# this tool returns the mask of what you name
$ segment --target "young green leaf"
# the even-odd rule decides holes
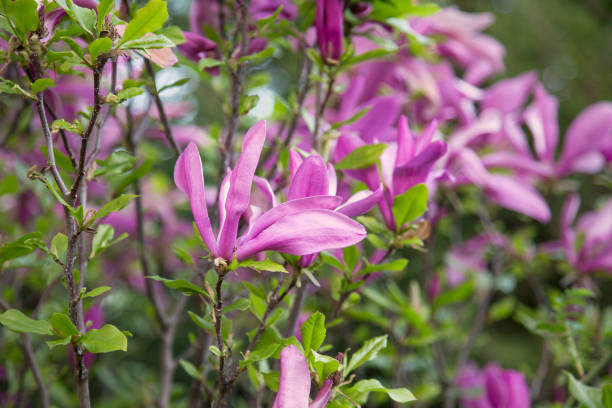
[[[87,33],[93,37],[96,30],[96,24],[97,18],[95,10],[90,9],[76,5],[72,0],[54,0],[61,8],[65,10],[66,14],[73,20]]]
[[[352,396],[357,394],[356,399],[362,403],[365,403],[370,392],[386,393],[394,402],[405,403],[416,400],[415,396],[406,388],[385,388],[378,380],[372,379],[367,380],[362,380],[358,382],[346,391],[347,394]]]
[[[145,6],[137,10],[133,18],[127,25],[120,44],[123,44],[129,41],[143,37],[144,34],[153,32],[161,28],[168,17],[166,2],[161,0],[150,0]]]
[[[571,394],[576,400],[587,408],[603,408],[602,398],[603,394],[601,389],[585,385],[579,381],[570,373],[566,372],[569,384],[569,390]]]
[[[34,31],[38,28],[39,21],[38,10],[38,6],[36,0],[0,0],[0,11],[7,17],[10,26],[12,30],[22,43],[22,44],[26,44],[27,36],[28,33]]]
[[[224,308],[224,312],[229,312],[235,310],[239,310],[243,311],[249,309],[249,308],[251,304],[250,300],[247,298],[240,298],[235,301],[235,302],[228,306]]]
[[[202,380],[202,373],[191,363],[183,359],[180,359],[179,362],[185,371],[192,377],[198,380]]]
[[[0,94],[4,93],[24,96],[31,99],[35,99],[34,95],[27,91],[17,84],[9,80],[0,77]]]
[[[48,345],[49,349],[52,349],[57,346],[62,346],[67,345],[71,342],[72,338],[72,336],[67,336],[64,338],[56,340],[48,341],[45,343]]]
[[[604,408],[612,408],[612,383],[607,383],[609,384],[604,384],[602,388],[602,404]]]
[[[48,88],[53,87],[55,86],[55,82],[50,78],[40,78],[33,82],[31,86],[32,92],[36,94],[43,91]]]
[[[87,223],[87,225],[91,224],[95,220],[102,218],[113,212],[119,211],[126,207],[132,199],[136,197],[136,195],[121,194],[121,196],[109,202],[93,214],[93,215]]]
[[[397,231],[399,232],[404,224],[413,220],[424,214],[427,208],[428,194],[427,187],[423,184],[417,184],[401,195],[395,197],[392,211],[394,216],[397,227]]]
[[[336,170],[357,169],[367,168],[379,162],[380,157],[387,147],[387,145],[379,142],[378,144],[366,145],[360,147],[354,150],[345,156],[334,166]]]
[[[111,39],[107,37],[102,38],[98,38],[88,45],[88,49],[91,57],[92,63],[96,61],[97,57],[102,54],[109,52],[112,48],[113,44]]]
[[[61,258],[65,252],[67,248],[68,244],[68,238],[65,234],[61,233],[57,233],[53,238],[49,246],[50,252],[56,256],[56,257]]]
[[[166,37],[162,35],[154,34],[147,34],[143,36],[143,37],[124,42],[120,45],[119,49],[125,50],[128,49],[148,49],[171,48],[175,46],[175,45],[171,40]]]
[[[302,344],[307,354],[310,349],[317,351],[323,343],[326,335],[325,320],[325,316],[321,313],[317,311],[310,316],[301,326],[301,330]]]
[[[82,297],[82,299],[89,298],[93,298],[101,295],[112,289],[110,286],[101,286],[85,293]]]
[[[7,309],[4,313],[0,313],[0,323],[10,330],[19,333],[32,333],[44,335],[53,335],[53,328],[49,322],[45,320],[35,320],[31,319],[18,310],[14,309]]]
[[[63,338],[70,336],[74,336],[79,334],[79,332],[70,319],[66,314],[58,313],[56,312],[51,315],[50,322],[56,334]]]
[[[147,276],[147,278],[162,282],[169,288],[180,291],[182,293],[189,296],[196,294],[200,294],[209,297],[208,293],[203,289],[189,282],[184,279],[177,279],[173,280],[164,278],[157,276]]]
[[[375,358],[382,349],[386,348],[387,344],[387,334],[382,336],[376,337],[366,341],[360,349],[352,355],[347,366],[346,375],[356,368],[360,366],[366,362],[371,360]]]
[[[108,324],[99,329],[94,329],[89,331],[80,339],[80,343],[86,348],[86,350],[92,353],[104,353],[116,351],[127,351],[127,338],[125,334],[113,325]]]
[[[241,267],[252,268],[258,270],[268,271],[273,272],[279,272],[288,273],[288,272],[283,265],[279,264],[268,259],[262,260],[264,261],[246,260],[238,263],[236,267]]]

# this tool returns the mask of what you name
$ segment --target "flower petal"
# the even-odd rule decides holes
[[[383,187],[381,186],[375,191],[363,190],[358,192],[352,196],[344,203],[340,207],[336,208],[336,211],[352,218],[353,217],[367,213],[382,197],[383,191]]]
[[[442,141],[437,141],[432,143],[413,159],[401,166],[395,168],[393,174],[393,194],[398,195],[403,193],[416,184],[424,182],[436,161],[446,153],[447,145]]]
[[[335,209],[342,201],[341,197],[324,195],[322,196],[314,196],[297,199],[285,202],[271,209],[263,214],[254,222],[253,226],[244,237],[241,237],[240,242],[243,242],[254,237],[262,231],[267,228],[281,218],[286,216],[295,214],[306,210],[315,209]]]
[[[231,259],[236,239],[239,221],[242,215],[247,209],[249,204],[251,188],[254,175],[260,156],[266,136],[266,125],[265,121],[260,121],[251,127],[245,136],[243,142],[242,152],[230,176],[228,193],[225,205],[226,218],[220,230],[218,240],[219,256],[227,259]]]
[[[308,408],[309,395],[311,384],[310,374],[307,361],[299,349],[293,345],[289,345],[281,350],[280,361],[280,379],[278,391],[274,402],[272,408]]]
[[[331,394],[333,383],[330,379],[326,380],[314,399],[308,408],[325,408],[331,396]]]
[[[188,195],[193,216],[199,231],[204,241],[213,255],[217,256],[217,245],[207,211],[205,195],[205,187],[202,169],[202,162],[197,147],[192,141],[178,158],[174,170],[174,179],[177,186],[183,192]]]
[[[314,209],[286,216],[281,218],[253,238],[249,240],[239,247],[236,253],[239,260],[247,258],[259,252],[270,250],[296,255],[306,255],[329,249],[346,247],[356,244],[365,238],[366,230],[362,225],[341,214],[330,210]]]
[[[329,182],[327,174],[327,166],[320,156],[313,154],[304,160],[296,172],[290,184],[288,194],[288,199],[292,200],[305,197],[319,195],[327,195],[329,191]]]

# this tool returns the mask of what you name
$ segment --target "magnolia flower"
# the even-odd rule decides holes
[[[271,250],[297,255],[305,255],[332,248],[339,248],[353,245],[365,238],[366,232],[363,226],[344,215],[334,211],[341,199],[333,196],[314,196],[290,200],[271,209],[262,214],[250,224],[247,230],[238,238],[239,222],[249,207],[252,186],[257,165],[266,136],[265,121],[260,121],[250,128],[243,140],[242,152],[234,168],[228,170],[219,190],[219,206],[220,222],[218,235],[215,237],[206,207],[205,186],[202,171],[202,163],[196,145],[191,142],[177,160],[174,171],[174,180],[179,189],[188,195],[193,215],[199,231],[211,254],[215,257],[231,260],[235,257],[239,260],[246,259],[264,251]]]
[[[341,0],[317,0],[315,23],[317,37],[317,41],[321,55],[324,61],[329,62],[335,62],[339,61],[343,51],[343,5]]]
[[[397,142],[388,146],[381,157],[382,178],[384,183],[384,196],[378,202],[382,214],[389,229],[395,231],[397,226],[392,212],[394,197],[402,194],[415,185],[426,181],[435,163],[446,153],[447,147],[444,141],[432,141],[436,128],[436,122],[431,122],[417,138],[409,130],[407,118],[403,115],[399,121],[397,133]],[[346,171],[346,174],[363,182],[373,191],[377,190],[381,184],[376,166],[371,166],[365,169]],[[344,135],[339,138],[333,154],[335,160],[339,160],[355,149],[366,144],[360,139],[348,135]]]
[[[612,273],[612,200],[608,200],[599,210],[585,213],[577,221],[573,228],[572,223],[576,217],[580,204],[580,197],[576,194],[571,194],[566,200],[563,207],[561,217],[561,241],[559,247],[565,254],[569,263],[579,272],[586,273],[602,270],[610,274]]]
[[[523,374],[517,371],[511,370],[505,370],[494,364],[488,364],[482,372],[475,366],[470,364],[462,368],[458,374],[456,382],[461,394],[461,406],[465,408],[530,408],[530,393]]]
[[[281,350],[280,361],[281,366],[280,371],[280,378],[278,392],[271,408],[324,408],[330,399],[333,383],[329,378],[324,382],[314,400],[309,405],[309,399],[311,384],[310,373],[307,361],[301,351],[295,345],[289,345]]]

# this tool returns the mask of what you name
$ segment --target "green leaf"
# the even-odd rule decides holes
[[[369,106],[362,109],[349,118],[340,122],[336,122],[332,125],[331,129],[334,130],[338,129],[343,126],[351,124],[355,122],[366,114],[371,108],[371,106]]]
[[[306,353],[311,349],[315,351],[323,344],[326,335],[325,322],[325,316],[321,313],[317,311],[310,316],[301,326],[301,330],[302,344]]]
[[[96,60],[99,55],[109,52],[112,48],[113,44],[111,39],[107,37],[102,38],[98,38],[88,45],[88,49],[91,57],[92,63]]]
[[[79,332],[70,319],[66,314],[58,313],[54,312],[51,317],[50,320],[51,325],[55,331],[60,337],[64,338],[68,336],[72,336],[79,335]]]
[[[607,383],[609,384],[604,384],[602,388],[602,404],[604,408],[612,408],[612,383]]]
[[[350,246],[352,247],[347,247],[343,249],[343,258],[349,272],[352,273],[354,270],[358,262],[360,257],[360,253],[356,246]]]
[[[472,294],[474,287],[473,281],[469,281],[465,282],[454,288],[448,291],[441,294],[435,299],[433,307],[436,309],[443,306],[447,305],[461,302],[465,300]]]
[[[174,254],[180,261],[186,265],[193,265],[194,261],[191,255],[187,250],[176,245],[174,245],[172,249],[173,249]]]
[[[38,10],[38,6],[35,0],[0,0],[0,9],[7,18],[14,34],[18,37],[22,44],[27,43],[27,33],[37,30],[39,22]]]
[[[356,368],[360,366],[366,362],[371,360],[375,358],[382,349],[386,348],[387,344],[387,334],[382,336],[376,337],[366,341],[360,349],[352,355],[347,366],[346,375]]]
[[[228,306],[224,308],[224,312],[229,312],[235,310],[239,310],[244,311],[250,308],[251,303],[249,299],[247,298],[240,298],[235,301],[235,302]]]
[[[427,187],[423,184],[417,184],[401,195],[395,197],[392,210],[396,223],[398,233],[403,225],[415,219],[424,214],[427,208],[428,194]]]
[[[280,344],[267,344],[265,347],[258,348],[249,354],[247,359],[239,361],[241,367],[247,366],[255,362],[267,359],[274,355],[278,349],[283,345]]]
[[[245,95],[241,98],[240,103],[240,113],[244,115],[246,114],[252,109],[256,106],[259,101],[259,95],[255,94],[251,94],[253,95]]]
[[[24,96],[31,99],[35,99],[34,95],[27,91],[17,84],[9,80],[0,77],[0,94],[4,93]],[[10,1],[8,0],[2,0],[5,1]]]
[[[97,22],[96,29],[97,27],[96,36],[99,37],[105,19],[108,14],[111,13],[115,4],[115,0],[101,0],[97,8]]]
[[[219,348],[213,345],[211,345],[210,347],[209,345],[209,350],[215,355],[219,357],[221,357],[223,354]]]
[[[210,68],[219,66],[224,65],[224,62],[210,58],[203,58],[199,60],[198,65],[199,70],[203,70],[207,68]]]
[[[509,317],[513,314],[516,304],[516,300],[513,296],[508,296],[494,303],[491,307],[488,314],[488,318],[489,322],[493,322],[505,319]]]
[[[261,63],[266,59],[274,54],[274,47],[267,47],[262,51],[244,56],[238,59],[238,63],[241,64],[248,61],[253,64]]]
[[[158,90],[158,93],[160,93],[167,89],[170,89],[174,87],[178,87],[183,85],[187,83],[192,79],[189,78],[182,78],[168,85],[163,86],[163,87]]]
[[[183,359],[180,359],[179,362],[184,370],[188,373],[187,374],[196,379],[201,381],[202,379],[202,373],[191,363]]]
[[[56,256],[60,259],[67,249],[68,243],[68,238],[65,234],[61,233],[57,233],[53,238],[49,246],[50,252]]]
[[[66,130],[72,133],[78,134],[82,133],[83,129],[81,123],[77,120],[71,123],[63,119],[59,119],[52,122],[51,129],[52,132],[57,132],[61,129]],[[44,152],[46,156],[46,146],[42,146],[45,148]]]
[[[105,160],[96,160],[97,166],[94,176],[102,176],[110,174],[116,175],[123,174],[132,169],[137,160],[137,158],[125,150],[123,149],[117,149],[112,152]]]
[[[9,309],[0,315],[0,323],[10,330],[19,333],[32,333],[44,335],[54,335],[52,325],[46,320],[34,320],[29,318],[20,311],[16,309]]]
[[[408,263],[408,259],[397,259],[390,262],[381,264],[369,264],[366,260],[366,265],[359,274],[361,275],[377,271],[401,271],[405,268]]]
[[[335,166],[336,170],[355,169],[359,169],[366,168],[379,162],[380,157],[387,147],[387,145],[379,142],[378,144],[366,145],[360,147],[354,150],[342,158]]]
[[[86,348],[86,350],[92,353],[104,353],[116,351],[127,351],[127,338],[125,334],[113,325],[108,324],[99,329],[94,329],[89,331],[80,339],[80,343]]]
[[[94,289],[85,293],[82,297],[82,299],[89,298],[93,298],[101,295],[112,289],[112,287],[108,286],[102,286]]]
[[[179,45],[185,43],[186,39],[180,27],[176,26],[169,26],[155,31],[155,34],[163,35],[173,42],[174,45]]]
[[[132,20],[128,24],[126,28],[120,44],[123,44],[129,41],[140,38],[146,34],[160,29],[168,18],[166,2],[161,0],[150,0],[145,6],[136,11]]]
[[[0,268],[4,262],[30,254],[40,247],[45,245],[41,240],[42,233],[38,232],[32,232],[24,235],[15,241],[6,243],[0,246]]]
[[[129,49],[148,49],[171,48],[175,46],[175,45],[172,41],[163,35],[153,34],[148,34],[143,37],[128,41],[122,43],[118,48],[124,50]]]
[[[38,79],[32,83],[31,88],[32,92],[36,94],[43,91],[48,88],[53,87],[56,85],[52,78],[40,78]]]
[[[312,356],[312,364],[317,374],[320,381],[325,381],[331,373],[336,372],[340,366],[340,362],[336,359],[329,356],[323,355],[311,350]]]
[[[52,349],[57,346],[64,346],[70,343],[72,339],[72,336],[67,336],[64,338],[56,340],[48,341],[45,343],[48,345],[49,349]]]
[[[77,6],[79,5],[74,4],[72,0],[54,0],[58,5],[65,10],[69,17],[73,20],[86,32],[93,37],[96,30],[96,26],[97,18],[96,11],[88,8]]]
[[[579,402],[588,408],[604,408],[602,401],[603,394],[601,389],[596,388],[588,386],[578,381],[571,373],[567,372],[566,373],[569,383],[569,390],[572,396]]]
[[[368,17],[376,20],[380,20],[384,21],[386,19],[396,17],[404,17],[409,15],[423,17],[433,14],[439,10],[439,6],[434,3],[423,3],[413,4],[412,2],[401,0],[378,0],[373,3],[373,9],[371,13]]]
[[[207,292],[201,288],[184,279],[177,279],[173,280],[164,278],[159,276],[147,276],[147,278],[155,280],[164,283],[167,287],[172,289],[177,290],[186,295],[191,296],[189,295],[200,294],[209,297]]]
[[[117,243],[126,238],[127,238],[128,234],[124,233],[117,238],[118,239],[113,240],[114,234],[114,228],[110,225],[106,224],[102,224],[97,227],[96,233],[92,241],[92,249],[90,255],[91,260],[105,249]]]
[[[372,379],[367,380],[362,380],[358,382],[345,392],[349,395],[362,394],[357,399],[363,402],[367,399],[367,395],[372,392],[386,393],[394,402],[405,403],[416,400],[413,394],[406,388],[385,388],[378,380]]]
[[[212,322],[201,317],[191,311],[188,311],[188,314],[192,321],[201,328],[209,332],[209,333],[213,333],[215,332],[215,328],[213,323]]]
[[[135,195],[122,194],[121,196],[109,202],[93,214],[93,215],[87,223],[88,225],[92,222],[96,220],[104,217],[113,212],[119,211],[126,207],[133,198],[138,197]]]
[[[122,102],[133,97],[140,95],[144,92],[142,88],[136,87],[130,87],[128,88],[122,89],[122,90],[118,92],[117,96],[118,98],[118,102]]]
[[[262,260],[264,261],[246,260],[238,263],[237,266],[238,267],[252,268],[257,270],[261,270],[273,272],[279,272],[288,273],[288,272],[283,265],[279,264],[268,259]]]

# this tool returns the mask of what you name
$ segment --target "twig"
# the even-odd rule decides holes
[[[161,100],[157,88],[155,80],[155,74],[153,66],[150,60],[145,59],[145,65],[148,73],[151,79],[151,92],[155,101],[156,105],[162,125],[164,129],[164,133],[166,137],[172,148],[177,156],[181,153],[181,150],[173,136],[172,131]]]
[[[6,133],[0,142],[0,148],[5,146],[8,142],[17,129],[22,113],[28,108],[29,104],[27,100],[24,100],[22,106],[17,110],[11,123]]]
[[[48,160],[52,175],[62,194],[66,196],[69,192],[60,175],[55,160],[55,156],[52,136],[47,119],[44,107],[44,99],[43,92],[40,92],[37,96],[36,105],[46,142]]]
[[[44,408],[49,408],[49,395],[47,387],[44,383],[37,363],[35,357],[32,347],[31,342],[31,338],[29,333],[24,333],[24,343],[23,348],[31,370],[34,377],[35,381],[38,386],[40,394],[41,402],[41,406]]]
[[[313,147],[317,152],[321,152],[322,142],[322,138],[320,134],[320,130],[322,118],[333,91],[333,86],[334,86],[336,77],[332,72],[328,77],[328,85],[324,96],[318,107],[315,117],[315,122],[313,136]]]

